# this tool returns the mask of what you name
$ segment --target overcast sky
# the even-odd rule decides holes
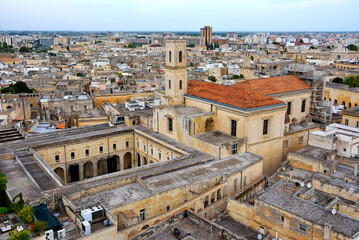
[[[214,0],[87,0],[9,0],[1,2],[0,19],[0,30],[33,30],[116,31],[199,31],[199,28],[205,25],[213,26],[213,31],[359,31],[359,0]]]

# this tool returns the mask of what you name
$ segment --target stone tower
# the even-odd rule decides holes
[[[162,98],[162,104],[171,105],[179,105],[184,104],[184,96],[187,91],[187,68],[186,59],[187,61],[186,52],[186,40],[166,40],[166,59],[165,82],[165,94]]]

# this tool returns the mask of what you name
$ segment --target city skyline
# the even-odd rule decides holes
[[[142,0],[132,1],[122,1],[108,0],[102,1],[94,0],[86,1],[82,0],[72,1],[64,0],[61,5],[56,2],[42,0],[34,2],[19,0],[17,1],[3,3],[3,9],[9,9],[14,11],[4,11],[0,17],[0,30],[15,31],[198,31],[200,27],[207,25],[212,26],[214,32],[228,31],[277,32],[318,32],[354,32],[359,30],[355,24],[359,19],[356,13],[359,3],[354,0],[295,0],[290,2],[282,0],[256,0],[251,2],[243,0],[238,1],[226,0],[220,3],[212,1],[205,1],[201,0],[194,2],[187,0],[181,2],[158,0],[150,2]]]

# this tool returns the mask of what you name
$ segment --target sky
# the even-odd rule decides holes
[[[213,31],[256,31],[260,32],[285,31],[359,31],[359,0],[77,0],[11,0],[2,2],[0,14],[0,30],[57,31],[198,31],[202,27],[206,25],[213,27]]]

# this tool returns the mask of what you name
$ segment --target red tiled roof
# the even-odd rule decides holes
[[[245,89],[249,91],[265,95],[280,93],[295,91],[300,90],[308,89],[312,88],[297,77],[292,75],[286,75],[288,76],[283,76],[267,78],[258,79],[254,79],[232,85],[232,87],[241,89]]]
[[[58,123],[56,127],[56,129],[64,129],[65,128],[65,124],[63,123]]]
[[[187,94],[193,96],[229,105],[241,108],[248,109],[273,105],[283,103],[282,101],[273,98],[265,95],[271,94],[287,92],[305,89],[310,89],[310,87],[295,76],[280,76],[282,77],[277,77],[261,79],[256,79],[250,80],[230,86],[221,85],[195,80],[189,81],[188,84]]]

